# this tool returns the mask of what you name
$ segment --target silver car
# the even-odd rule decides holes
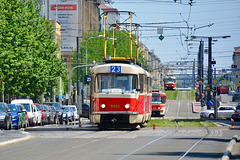
[[[220,106],[217,108],[218,118],[228,118],[228,119],[232,118],[232,116],[234,113],[236,108],[233,106]],[[213,109],[203,111],[200,113],[200,117],[209,118],[214,118],[214,108],[211,108]]]
[[[236,108],[235,112],[232,116],[232,117],[234,120],[235,121],[240,120],[240,104],[238,104]]]

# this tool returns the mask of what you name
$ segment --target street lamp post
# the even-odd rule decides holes
[[[87,46],[89,40],[95,38],[100,38],[104,36],[102,35],[97,36],[89,37],[86,42],[86,65],[87,65],[87,61],[88,57],[87,55],[88,51]],[[87,66],[86,67],[86,76],[87,74]]]

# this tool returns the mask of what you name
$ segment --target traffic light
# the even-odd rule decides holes
[[[212,65],[216,64],[216,61],[211,61],[211,64],[214,64]]]
[[[236,74],[236,78],[238,78],[238,74]]]
[[[217,95],[220,95],[220,87],[217,87]]]
[[[237,68],[237,65],[231,65],[231,68]]]
[[[224,79],[226,76],[226,74],[224,74]]]

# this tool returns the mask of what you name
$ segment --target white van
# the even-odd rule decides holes
[[[33,126],[38,124],[39,123],[39,119],[41,119],[41,117],[38,117],[39,115],[36,107],[31,99],[14,99],[16,100],[12,100],[11,103],[12,104],[22,104],[27,111],[28,116],[29,120],[30,127],[31,126]]]

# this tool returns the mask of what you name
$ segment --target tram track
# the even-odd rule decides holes
[[[169,138],[175,138],[171,136],[177,136],[177,134],[179,131],[179,126],[177,120],[178,119],[175,119],[176,127],[174,132],[166,134],[162,136],[156,138],[148,142],[137,148],[131,152],[117,159],[120,160],[127,159],[129,158],[138,152],[140,152],[151,145],[161,140],[163,140]],[[177,160],[181,160],[187,156],[201,141],[207,137],[210,133],[209,129],[205,126],[203,124],[204,129],[206,132],[205,134],[192,143],[192,145],[188,146],[187,149],[180,154],[177,159]],[[197,139],[195,138],[194,138],[192,139]],[[199,123],[202,125],[200,122]]]

